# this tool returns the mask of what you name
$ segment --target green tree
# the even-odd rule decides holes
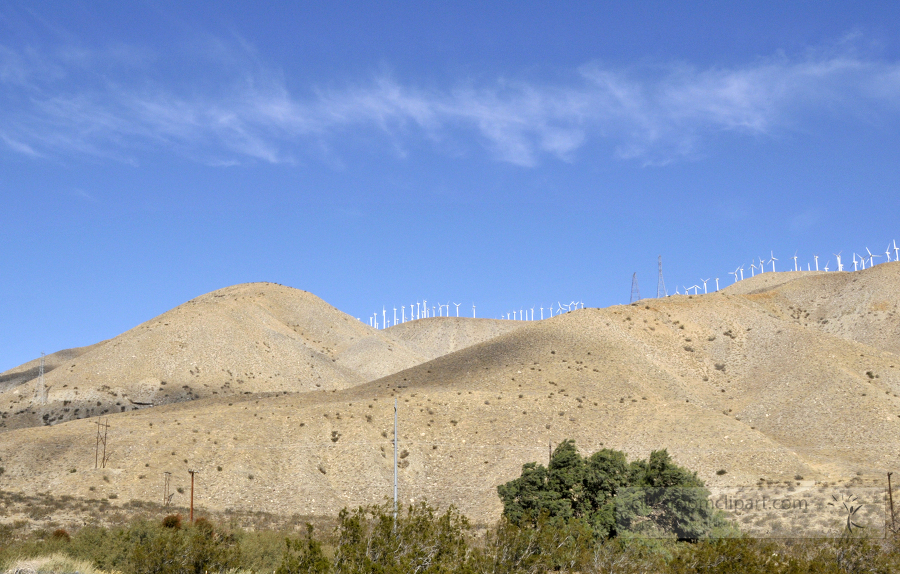
[[[665,450],[654,451],[647,460],[636,460],[629,464],[624,453],[605,448],[586,458],[580,456],[573,440],[565,440],[552,453],[548,469],[533,462],[525,465],[520,477],[498,487],[498,493],[503,503],[505,517],[514,525],[536,526],[542,516],[552,520],[579,520],[589,525],[596,537],[613,537],[621,530],[669,535],[682,539],[699,539],[712,528],[725,525],[724,518],[708,504],[709,492],[696,474],[675,464]]]

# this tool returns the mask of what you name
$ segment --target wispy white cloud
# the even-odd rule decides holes
[[[312,90],[306,97],[290,93],[283,78],[260,63],[250,48],[239,48],[245,57],[227,59],[219,53],[231,49],[224,43],[216,43],[210,66],[228,60],[218,71],[226,80],[171,85],[156,78],[158,60],[144,50],[118,47],[107,57],[80,50],[59,50],[65,57],[43,57],[0,46],[0,138],[7,150],[31,156],[76,153],[134,161],[144,149],[161,147],[216,166],[245,161],[290,162],[321,149],[341,150],[341,142],[358,134],[382,134],[386,149],[400,150],[401,156],[424,140],[439,148],[486,150],[497,160],[530,167],[550,158],[574,162],[591,141],[613,148],[618,157],[648,163],[663,163],[702,153],[706,142],[722,133],[765,136],[789,129],[808,116],[894,114],[900,111],[900,64],[857,55],[852,49],[793,57],[780,56],[739,67],[700,69],[684,64],[616,69],[593,63],[573,73],[568,83],[546,84],[504,81],[480,85],[460,81],[443,89],[423,89],[383,74],[351,87]],[[95,62],[103,62],[104,73],[84,82]],[[53,71],[39,78],[28,69]]]

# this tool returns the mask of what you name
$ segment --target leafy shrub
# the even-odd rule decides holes
[[[164,528],[176,529],[180,529],[182,524],[182,516],[179,514],[172,514],[166,516],[162,519],[161,524]]]

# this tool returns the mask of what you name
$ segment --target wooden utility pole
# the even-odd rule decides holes
[[[891,523],[892,532],[896,533],[895,517],[894,512],[894,508],[893,504],[892,495],[891,478],[892,472],[887,472],[888,484],[888,489],[890,509]]]
[[[187,470],[191,475],[191,484],[190,507],[190,523],[193,524],[194,522],[194,476],[197,471],[193,470]]]

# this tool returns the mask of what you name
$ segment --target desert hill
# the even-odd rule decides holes
[[[900,297],[900,262],[889,262],[856,272],[810,272],[763,274],[729,287],[726,292],[739,287],[750,299],[780,316],[833,335],[858,342],[900,355]],[[777,288],[770,285],[770,275],[801,275],[803,280],[792,280]]]
[[[467,319],[437,322],[427,319],[381,331],[368,327],[309,293],[275,284],[259,283],[234,286],[203,295],[111,339],[92,346],[64,351],[45,357],[44,390],[38,388],[38,359],[0,375],[0,418],[0,428],[21,428],[208,397],[345,388],[388,375],[517,327],[516,323]]]
[[[517,322],[508,329],[499,322],[455,324],[456,318],[435,318],[374,333],[356,320],[332,322],[337,312],[307,293],[304,304],[323,313],[293,319],[266,298],[255,308],[262,317],[281,317],[268,324],[292,343],[309,339],[305,351],[323,357],[300,383],[281,387],[245,380],[243,392],[283,390],[281,395],[208,394],[190,401],[110,415],[110,468],[94,470],[95,418],[1,433],[6,488],[92,497],[115,495],[118,501],[159,499],[162,471],[175,472],[176,486],[186,486],[188,468],[200,469],[198,503],[209,508],[242,508],[280,513],[333,514],[342,507],[380,501],[391,493],[393,401],[399,401],[402,498],[456,505],[475,520],[494,520],[501,511],[495,486],[517,476],[523,462],[547,460],[549,445],[572,437],[585,453],[607,446],[641,457],[663,447],[714,487],[755,484],[760,481],[823,482],[875,479],[896,468],[900,425],[900,358],[887,344],[872,345],[893,335],[900,265],[886,264],[856,273],[763,274],[715,294],[644,300],[634,305],[576,311],[538,322]],[[340,361],[341,354],[369,337],[382,337],[388,353],[437,354],[437,358],[403,367],[403,359],[389,365],[393,373],[370,382]],[[221,356],[202,359],[212,385],[230,380],[212,362],[250,360]],[[258,285],[232,288],[246,298],[260,292]],[[263,335],[250,324],[247,340],[256,341]],[[331,384],[316,383],[319,373],[329,373]],[[255,355],[286,369],[271,354]],[[842,319],[815,320],[817,312]]]

